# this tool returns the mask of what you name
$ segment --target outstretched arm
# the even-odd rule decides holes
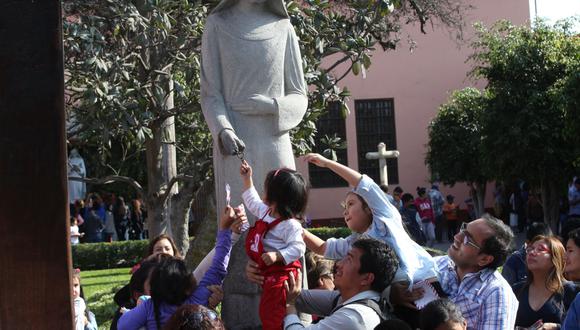
[[[317,236],[308,231],[309,230],[304,229],[303,232],[303,238],[304,242],[308,248],[309,249],[315,253],[323,256],[325,255],[326,247],[326,242]]]
[[[346,166],[334,161],[328,159],[318,154],[314,153],[311,153],[304,156],[304,160],[315,165],[319,167],[324,167],[328,168],[348,182],[351,186],[356,187],[363,176],[358,172]]]
[[[219,228],[215,250],[215,254],[212,260],[212,264],[198,284],[198,286],[191,296],[187,300],[187,304],[199,304],[207,306],[211,292],[208,288],[209,285],[221,284],[227,273],[227,267],[229,262],[229,258],[231,250],[231,226],[240,220],[245,219],[245,213],[241,210],[235,210],[229,206],[224,211],[221,218]]]

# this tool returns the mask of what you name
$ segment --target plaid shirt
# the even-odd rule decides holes
[[[444,292],[449,295],[449,299],[457,305],[466,319],[469,330],[482,329],[498,330],[503,329],[508,330],[513,330],[519,304],[510,286],[504,278],[496,270],[484,269],[476,273],[470,273],[464,276],[463,280],[459,282],[454,263],[448,256],[435,257],[436,266],[439,273],[439,279]]]

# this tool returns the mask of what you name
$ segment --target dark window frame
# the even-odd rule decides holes
[[[322,153],[327,146],[321,146],[320,139],[326,135],[331,136],[335,134],[340,137],[343,141],[347,142],[346,131],[346,121],[341,114],[339,102],[332,102],[328,104],[328,112],[318,118],[317,124],[317,132],[314,138],[316,143],[313,147],[313,152]],[[316,189],[329,188],[335,188],[348,187],[348,183],[332,171],[326,168],[322,168],[309,164],[308,168],[311,187]],[[335,150],[337,157],[337,161],[343,165],[348,166],[348,155],[347,148]]]
[[[394,98],[376,98],[374,99],[361,99],[355,100],[356,131],[357,141],[357,153],[359,169],[360,173],[366,174],[378,183],[380,183],[379,165],[377,160],[367,160],[365,156],[367,152],[377,152],[379,142],[384,142],[387,150],[397,150]],[[387,159],[388,181],[389,185],[399,185],[398,159]]]

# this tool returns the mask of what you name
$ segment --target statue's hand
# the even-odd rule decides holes
[[[229,129],[223,129],[219,135],[220,141],[220,147],[222,154],[227,155],[235,155],[239,153],[244,151],[245,145],[243,141],[239,139],[233,130]]]
[[[277,105],[274,99],[260,94],[254,94],[247,100],[242,102],[236,103],[231,104],[231,108],[235,111],[247,115],[277,115]]]

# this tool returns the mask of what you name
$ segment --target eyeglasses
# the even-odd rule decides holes
[[[530,246],[526,248],[526,254],[532,254],[530,253],[541,254],[550,254],[550,250],[545,246],[539,245],[541,246],[533,247],[535,246]]]
[[[480,250],[482,248],[472,240],[470,236],[472,235],[467,231],[467,223],[463,222],[460,228],[460,232],[462,233],[463,237],[463,242],[462,240],[463,245],[469,245],[475,248]]]

